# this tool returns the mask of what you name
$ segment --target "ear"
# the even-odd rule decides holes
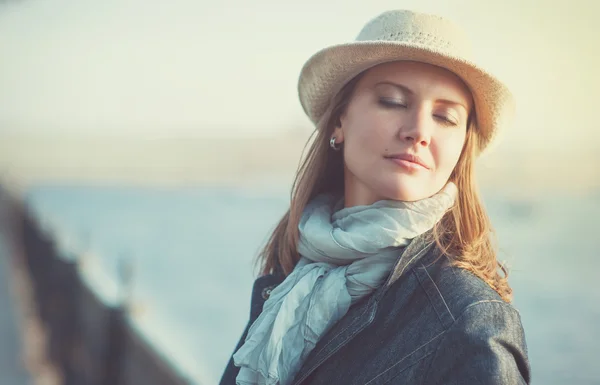
[[[344,138],[344,121],[345,113],[342,113],[338,118],[336,121],[332,136],[336,136],[336,142],[339,143],[343,142]]]

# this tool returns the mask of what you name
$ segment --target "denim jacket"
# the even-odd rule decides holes
[[[434,385],[439,384],[530,384],[530,371],[526,343],[519,313],[482,280],[466,270],[451,266],[446,258],[440,258],[440,253],[432,242],[423,236],[415,238],[405,249],[384,285],[352,306],[346,315],[335,324],[321,339],[307,358],[291,385],[314,385],[355,384],[359,385],[404,384]],[[257,278],[252,293],[250,320],[234,352],[243,344],[250,326],[260,314],[264,303],[272,289],[284,280],[283,274],[278,272]],[[221,380],[220,385],[233,385],[239,370],[230,359]]]

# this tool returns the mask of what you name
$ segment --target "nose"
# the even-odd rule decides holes
[[[408,120],[399,131],[399,135],[402,140],[411,143],[411,145],[426,147],[430,145],[433,127],[432,120],[428,111],[424,108],[420,107],[413,110]]]

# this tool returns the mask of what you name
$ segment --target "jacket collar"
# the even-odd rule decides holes
[[[385,284],[380,288],[382,292],[387,291],[390,286],[402,276],[404,272],[408,270],[418,262],[423,262],[422,257],[435,245],[435,241],[433,237],[433,231],[429,230],[413,239],[406,247],[399,256],[398,260],[391,271]]]

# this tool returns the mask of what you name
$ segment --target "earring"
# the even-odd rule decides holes
[[[330,146],[333,150],[338,151],[341,149],[341,146],[338,146],[336,143],[336,137],[334,136],[332,136],[329,143]]]

